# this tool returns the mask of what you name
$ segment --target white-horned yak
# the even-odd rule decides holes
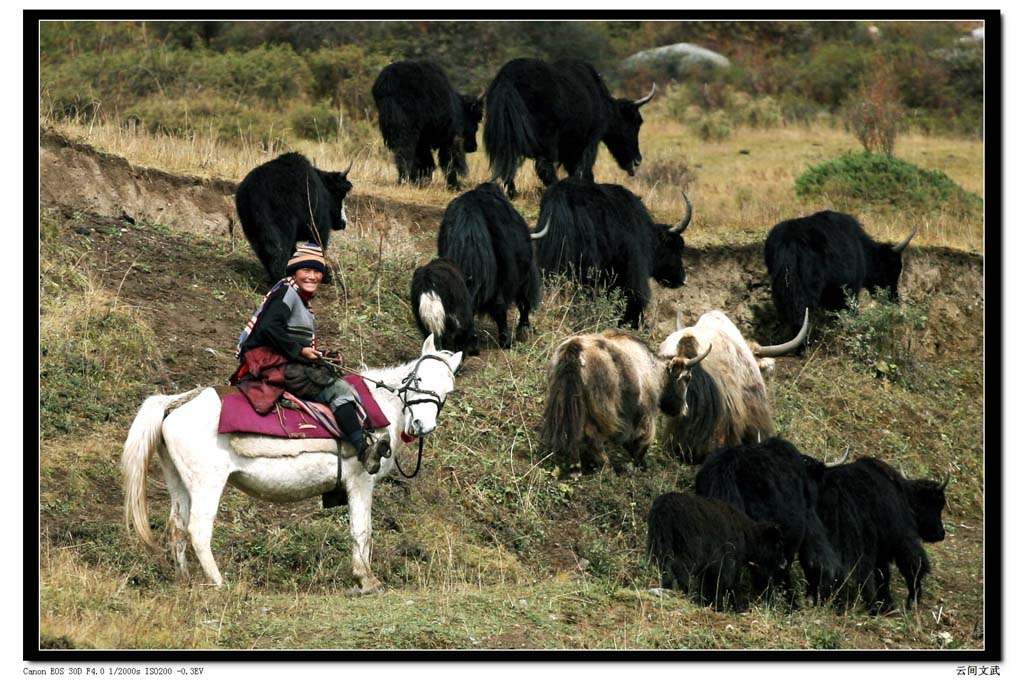
[[[665,419],[664,436],[666,449],[679,457],[683,462],[698,464],[718,448],[755,442],[773,435],[774,429],[765,380],[774,370],[774,358],[794,351],[804,342],[807,332],[807,319],[797,336],[787,343],[764,347],[747,341],[725,313],[717,310],[703,314],[694,326],[683,328],[677,317],[677,329],[659,346],[658,357],[668,362],[669,379],[678,383],[683,404],[677,415]],[[693,358],[704,357],[700,364],[693,364]]]

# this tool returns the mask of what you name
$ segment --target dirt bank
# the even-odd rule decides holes
[[[134,222],[163,225],[173,232],[188,232],[219,240],[230,240],[231,267],[258,266],[238,230],[230,231],[238,223],[234,208],[235,182],[176,176],[157,170],[137,167],[120,158],[72,141],[56,133],[43,130],[40,148],[40,198],[42,206],[60,209],[67,219],[111,225],[130,217]],[[770,305],[770,289],[759,246],[723,247],[686,251],[689,285],[677,291],[656,289],[649,315],[658,336],[673,330],[677,310],[685,323],[692,323],[702,312],[717,308],[727,311],[743,327],[764,342],[779,342],[777,325],[766,317],[765,308]],[[926,307],[929,322],[917,341],[917,350],[927,356],[952,352],[980,352],[983,344],[984,301],[983,257],[941,248],[912,248],[908,253],[901,288],[906,299]],[[155,243],[151,234],[135,244],[132,234],[96,241],[125,256],[105,258],[110,268],[128,267],[138,249],[153,249],[146,290],[139,290],[137,299],[173,312],[177,296],[176,282],[202,277],[213,265],[204,254],[182,252],[173,242]],[[413,237],[424,261],[429,258],[443,210],[359,194],[357,188],[350,202],[350,216],[358,234],[368,237],[380,227],[401,224]],[[224,329],[210,328],[208,338],[223,338]],[[200,343],[207,335],[185,335]],[[130,275],[125,282],[130,292],[134,280]],[[211,324],[220,320],[211,312]],[[152,266],[161,270],[155,277]]]

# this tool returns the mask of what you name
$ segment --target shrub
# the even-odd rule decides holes
[[[337,137],[338,130],[338,117],[337,112],[330,109],[325,101],[317,105],[300,105],[294,108],[290,116],[291,128],[295,135],[304,139],[319,140]]]
[[[864,82],[844,105],[844,118],[848,129],[852,131],[867,152],[880,153],[892,156],[897,135],[903,127],[905,118],[896,81],[891,72],[887,72],[883,69],[876,69],[874,78]]]
[[[693,125],[695,131],[702,141],[722,141],[730,137],[733,131],[731,122],[728,113],[722,110],[716,110],[700,117]]]
[[[828,196],[831,200],[842,199],[887,204],[900,208],[915,208],[927,210],[950,210],[962,213],[973,213],[981,208],[982,201],[976,194],[963,190],[941,171],[922,169],[895,157],[866,153],[847,153],[833,160],[812,166],[797,178],[795,185],[797,196]]]
[[[393,60],[389,55],[370,53],[355,44],[342,47],[326,48],[307,54],[305,58],[312,77],[311,94],[318,101],[326,100],[334,107],[342,106],[348,115],[362,117],[368,109],[373,109],[374,105],[371,92],[373,83],[380,71]]]
[[[770,128],[780,126],[783,121],[783,111],[778,101],[768,96],[748,100],[738,108],[734,116],[737,122],[755,128]]]
[[[850,309],[837,315],[837,330],[835,338],[845,355],[852,359],[857,366],[883,380],[894,382],[907,380],[915,369],[915,359],[912,341],[927,325],[927,314],[924,308],[905,300],[894,302],[883,296],[861,306],[856,297],[848,298]]]

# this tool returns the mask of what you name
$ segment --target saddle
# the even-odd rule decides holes
[[[279,399],[268,413],[261,415],[255,410],[247,397],[236,387],[224,387],[217,390],[222,402],[218,433],[247,433],[279,438],[296,439],[336,439],[342,437],[331,409],[327,405],[307,400],[302,400],[287,392]],[[364,429],[372,430],[389,426],[390,422],[379,407],[361,376],[354,375],[344,377],[356,394],[356,409]]]

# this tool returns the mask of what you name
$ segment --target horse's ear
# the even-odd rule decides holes
[[[460,365],[463,358],[463,352],[460,351],[452,356],[449,361],[449,366],[454,374]]]
[[[434,335],[430,334],[426,339],[422,347],[421,352],[421,356],[433,353],[435,352]]]

